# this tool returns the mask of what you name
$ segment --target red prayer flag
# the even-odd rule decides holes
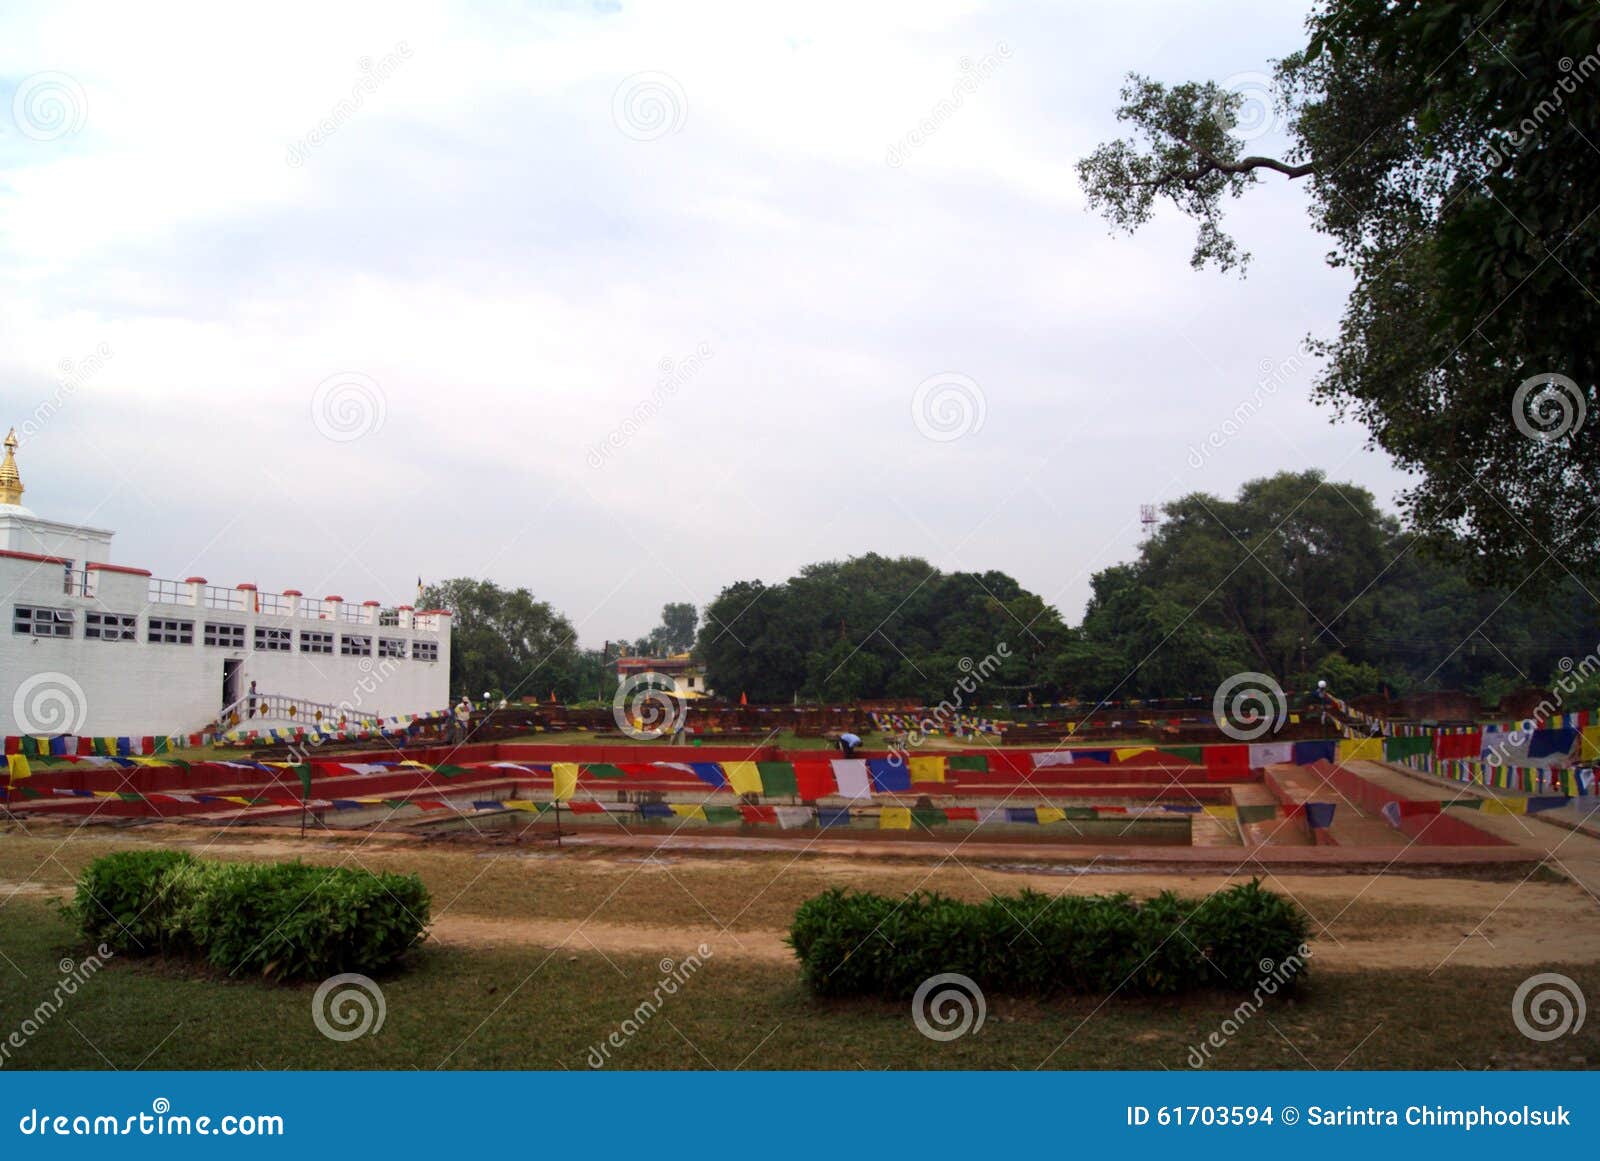
[[[800,760],[794,763],[797,792],[802,799],[814,800],[839,792],[830,761]]]

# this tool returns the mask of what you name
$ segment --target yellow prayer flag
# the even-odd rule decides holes
[[[879,823],[879,829],[911,829],[911,812],[909,808],[899,807],[885,807],[880,810]]]
[[[13,781],[23,780],[31,777],[31,769],[25,755],[19,753],[7,754],[7,766],[9,778]]]
[[[1349,761],[1358,760],[1383,761],[1383,739],[1379,737],[1343,740],[1339,742],[1337,752],[1338,764],[1342,765]]]
[[[724,762],[722,766],[729,784],[734,792],[741,795],[751,793],[760,794],[763,790],[759,769],[756,762]]]
[[[911,783],[928,782],[941,783],[945,781],[945,758],[941,756],[911,757],[909,762]]]
[[[1045,806],[1039,806],[1035,808],[1038,824],[1045,824],[1063,821],[1066,816],[1065,811],[1060,808]]]
[[[1596,725],[1582,728],[1580,736],[1580,761],[1586,762],[1595,761],[1600,761],[1600,725]]]
[[[704,806],[696,804],[672,804],[671,808],[674,815],[681,818],[694,819],[701,821],[706,821]]]
[[[563,762],[552,764],[553,784],[553,796],[556,801],[567,801],[571,799],[576,790],[579,771],[578,763]]]
[[[1487,814],[1526,814],[1527,799],[1517,798],[1501,798],[1491,797],[1484,800],[1480,808],[1481,812]]]
[[[1115,761],[1123,762],[1152,751],[1154,747],[1121,747],[1114,751]]]
[[[1237,819],[1237,807],[1233,805],[1206,805],[1203,810],[1207,815],[1220,818]]]
[[[533,801],[525,800],[516,800],[508,799],[501,801],[501,805],[507,809],[530,812],[537,812],[539,804]]]

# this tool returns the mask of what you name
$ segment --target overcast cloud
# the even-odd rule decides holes
[[[872,551],[922,555],[943,569],[1004,569],[1078,620],[1092,573],[1137,551],[1139,505],[1310,466],[1369,486],[1387,506],[1402,479],[1356,426],[1336,426],[1308,398],[1314,364],[1294,359],[1302,337],[1334,328],[1346,286],[1307,223],[1303,190],[1272,179],[1233,211],[1232,226],[1256,259],[1246,281],[1188,269],[1193,227],[1168,216],[1134,238],[1110,238],[1077,189],[1072,163],[1110,135],[1121,74],[1135,69],[1172,82],[1258,71],[1297,45],[1304,6],[1288,3],[482,4],[448,18],[426,5],[276,5],[252,17],[217,6],[7,4],[0,34],[0,422],[22,426],[45,404],[19,458],[36,513],[117,529],[116,559],[166,575],[405,602],[417,580],[468,574],[528,587],[576,620],[584,644],[647,632],[664,601],[706,602],[735,579],[781,580],[806,562]],[[1204,456],[1195,453],[1269,377],[1275,387],[1240,432]]]

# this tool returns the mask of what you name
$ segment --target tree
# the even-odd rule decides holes
[[[1354,285],[1338,334],[1312,344],[1327,361],[1315,390],[1336,416],[1353,415],[1418,483],[1401,497],[1409,522],[1433,552],[1448,555],[1485,581],[1557,586],[1565,570],[1600,564],[1600,353],[1594,344],[1600,301],[1583,283],[1600,257],[1600,220],[1591,202],[1600,182],[1600,101],[1584,85],[1600,85],[1600,7],[1578,0],[1512,4],[1483,0],[1326,0],[1308,17],[1306,45],[1275,65],[1275,96],[1291,142],[1283,158],[1249,153],[1241,118],[1250,104],[1265,119],[1260,97],[1203,81],[1170,86],[1130,73],[1117,115],[1135,135],[1102,145],[1077,165],[1090,204],[1116,228],[1133,233],[1167,202],[1199,224],[1192,265],[1242,270],[1248,258],[1222,228],[1223,199],[1238,199],[1264,177],[1308,181],[1313,223],[1334,242],[1329,262],[1352,270]]]
[[[669,602],[663,606],[660,625],[653,631],[648,639],[651,651],[658,654],[671,654],[689,651],[694,644],[699,617],[698,611],[693,603],[685,602]]]
[[[452,616],[450,681],[455,693],[477,697],[487,690],[498,697],[544,696],[550,690],[563,700],[594,696],[592,683],[586,693],[581,686],[587,679],[581,668],[574,627],[547,603],[536,600],[526,588],[504,589],[490,581],[457,578],[426,587],[422,600],[432,607],[450,609]]]
[[[1004,573],[943,573],[922,559],[871,555],[809,565],[780,585],[744,580],[726,588],[708,607],[695,649],[707,664],[710,681],[728,697],[744,692],[757,701],[785,701],[798,694],[836,702],[883,697],[943,701],[963,678],[982,665],[984,699],[1007,700],[1042,683],[1070,635],[1056,611]]]
[[[1232,501],[1198,492],[1166,505],[1163,522],[1134,561],[1096,573],[1080,636],[1065,650],[1061,680],[1084,697],[1208,695],[1227,675],[1247,670],[1264,671],[1289,686],[1307,688],[1321,677],[1338,693],[1441,688],[1476,689],[1499,673],[1514,685],[1536,684],[1565,659],[1588,656],[1597,634],[1595,605],[1580,582],[1570,577],[1537,593],[1526,587],[1485,588],[1417,553],[1420,537],[1378,509],[1370,493],[1352,484],[1327,481],[1320,473],[1284,473],[1245,483]]]

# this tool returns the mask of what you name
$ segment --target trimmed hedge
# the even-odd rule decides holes
[[[343,972],[375,972],[393,963],[424,936],[432,901],[418,876],[309,865],[297,862],[269,864],[208,862],[179,851],[124,851],[94,860],[80,876],[69,912],[86,939],[128,955],[168,954],[195,957],[231,974],[244,972],[283,979],[317,979]]]
[[[927,891],[900,899],[835,888],[807,901],[797,910],[788,939],[801,963],[803,978],[815,993],[826,996],[873,995],[897,998],[911,996],[922,982],[939,973],[966,974],[988,993],[1043,995],[1060,992],[1167,994],[1202,988],[1248,989],[1294,956],[1300,960],[1289,982],[1303,974],[1309,921],[1293,903],[1251,881],[1196,900],[1165,892],[1141,902],[1125,894],[1098,896],[1051,896],[1029,890],[972,904]]]

